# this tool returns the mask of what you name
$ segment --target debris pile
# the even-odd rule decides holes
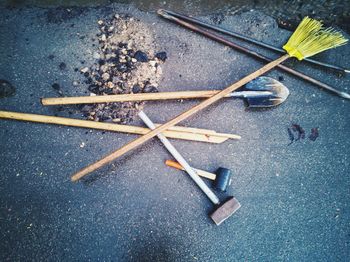
[[[155,52],[155,46],[151,31],[145,24],[128,15],[121,15],[117,14],[111,19],[98,21],[100,31],[97,35],[99,42],[99,50],[92,55],[97,61],[90,67],[84,67],[79,70],[85,77],[91,96],[98,95],[104,95],[157,92],[158,83],[162,74],[162,70],[160,66],[167,58],[166,52]],[[88,105],[82,106],[82,111],[88,120],[122,123],[127,123],[132,121],[145,102],[125,102],[123,103],[115,103]]]

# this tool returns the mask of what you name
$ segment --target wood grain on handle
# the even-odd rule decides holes
[[[142,127],[128,125],[124,125],[83,120],[51,116],[34,114],[23,113],[6,111],[0,111],[0,118],[41,123],[62,125],[69,126],[89,128],[101,130],[105,130],[117,132],[136,134],[147,134],[150,130],[150,129]],[[174,126],[163,132],[165,136],[170,138],[174,138],[186,140],[213,143],[221,143],[225,141],[229,138],[234,139],[240,139],[240,136],[232,134],[217,133],[213,130],[202,129],[196,128],[190,128],[178,126]]]
[[[207,91],[185,91],[171,92],[149,93],[127,94],[111,95],[89,96],[71,97],[49,98],[42,98],[40,102],[44,105],[54,105],[77,104],[102,103],[117,102],[133,101],[156,100],[186,99],[195,98],[208,98],[220,92],[220,90],[209,90]]]
[[[265,73],[278,65],[289,58],[289,55],[286,54],[275,60],[271,62],[249,75],[245,77],[211,97],[203,101],[197,105],[186,111],[164,124],[160,126],[146,134],[134,140],[123,146],[119,149],[109,154],[100,160],[82,169],[72,176],[71,179],[72,181],[76,181],[88,174],[111,162],[124,154],[146,142],[160,133],[182,121],[219,100],[225,96],[230,93],[259,76]]]

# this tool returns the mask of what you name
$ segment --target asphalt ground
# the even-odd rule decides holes
[[[236,214],[219,226],[214,225],[208,215],[215,208],[187,175],[164,165],[164,160],[171,158],[160,142],[154,139],[80,182],[72,183],[69,178],[73,173],[132,140],[137,136],[69,127],[0,120],[0,257],[2,261],[254,261],[347,261],[350,255],[349,244],[349,196],[350,190],[349,163],[350,143],[348,138],[350,127],[349,119],[350,103],[278,70],[274,70],[265,75],[282,79],[292,94],[284,103],[273,109],[248,110],[240,99],[225,99],[183,122],[187,126],[214,129],[219,132],[229,132],[242,135],[241,141],[229,141],[218,145],[196,142],[172,140],[174,145],[193,166],[211,171],[221,166],[232,169],[234,176],[227,195],[235,195],[242,205]],[[14,96],[0,99],[0,109],[5,110],[82,118],[76,107],[42,107],[39,98],[58,96],[57,91],[50,86],[54,83],[59,83],[65,96],[83,95],[87,86],[72,87],[72,81],[84,79],[74,68],[92,64],[94,48],[92,39],[98,31],[96,20],[119,13],[130,13],[151,28],[160,51],[166,51],[169,59],[162,65],[163,76],[159,87],[160,91],[215,89],[223,88],[264,65],[243,54],[188,31],[160,18],[154,13],[141,12],[129,5],[112,5],[107,7],[74,9],[71,16],[56,20],[48,20],[48,9],[35,8],[13,9],[0,8],[0,78],[10,82],[17,88]],[[222,26],[281,47],[291,33],[279,28],[274,19],[257,12],[250,12],[224,18]],[[144,110],[154,122],[164,122],[199,102],[193,101],[148,102]],[[350,76],[291,61],[289,65],[349,93]],[[349,68],[349,45],[318,55],[318,59]],[[290,145],[287,128],[296,122],[306,130],[306,138]],[[318,127],[320,135],[314,142],[307,138],[313,127]],[[276,59],[277,55],[254,47],[250,47]],[[62,61],[68,66],[64,71],[58,67]],[[209,15],[200,18],[210,22],[213,18]]]

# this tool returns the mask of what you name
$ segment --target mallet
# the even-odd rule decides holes
[[[220,201],[218,198],[210,189],[198,175],[196,172],[187,162],[169,141],[164,135],[158,134],[157,136],[166,148],[181,165],[200,188],[208,197],[217,208],[210,216],[217,226],[219,225],[225,220],[235,213],[241,206],[239,202],[233,197],[231,197],[227,200],[221,205]],[[155,129],[156,127],[143,111],[139,111],[139,116],[146,125],[151,129]]]
[[[191,167],[197,172],[199,176],[207,178],[214,181],[214,186],[218,191],[225,192],[227,188],[231,183],[232,179],[231,178],[232,174],[231,170],[223,167],[219,167],[215,173],[216,174],[212,173],[199,169]],[[185,171],[184,167],[182,165],[175,161],[171,160],[166,160],[165,163],[168,166],[181,170]]]
[[[271,62],[249,75],[245,77],[216,94],[181,114],[164,124],[144,135],[130,142],[119,149],[111,153],[100,160],[82,169],[72,176],[72,181],[76,181],[88,174],[98,169],[144,143],[162,132],[202,110],[206,108],[232,92],[256,78],[262,75],[285,61],[291,57],[295,57],[299,60],[309,57],[326,50],[340,46],[346,43],[348,41],[340,33],[331,28],[325,29],[321,22],[305,17],[283,48],[289,53]]]

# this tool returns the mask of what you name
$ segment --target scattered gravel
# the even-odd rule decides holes
[[[129,94],[147,92],[157,92],[158,83],[162,74],[162,70],[160,66],[167,58],[166,52],[162,51],[155,53],[156,47],[152,32],[144,23],[140,23],[137,19],[128,15],[120,15],[118,14],[110,19],[104,20],[100,20],[97,22],[100,31],[97,35],[99,42],[98,51],[93,53],[93,57],[97,61],[89,67],[83,67],[79,70],[86,78],[85,82],[91,95]],[[144,102],[125,102],[123,103],[115,103],[87,105],[82,107],[82,111],[88,120],[98,121],[128,123],[132,121],[144,104]]]

